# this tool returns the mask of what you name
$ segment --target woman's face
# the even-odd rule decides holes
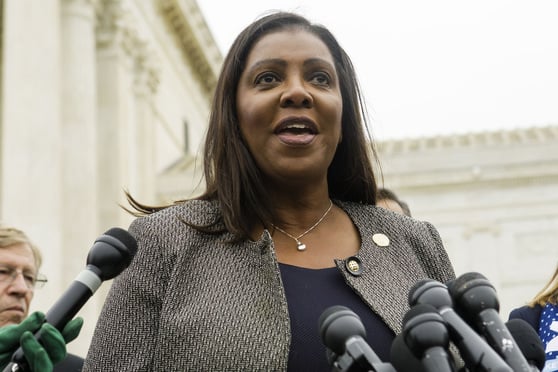
[[[327,47],[317,36],[298,28],[294,28],[270,33],[255,43],[248,57],[245,69],[242,74],[237,89],[237,110],[241,133],[249,149],[263,173],[274,181],[310,180],[323,181],[327,180],[327,169],[333,158],[338,144],[341,140],[342,101],[338,77],[332,56]]]

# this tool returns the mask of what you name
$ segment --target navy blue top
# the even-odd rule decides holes
[[[56,364],[54,366],[53,372],[78,372],[82,371],[84,360],[82,357],[68,353],[66,357],[63,360]]]
[[[534,307],[526,306],[519,307],[512,310],[509,315],[509,319],[523,319],[533,327],[538,334],[539,328],[540,318],[542,311],[542,306],[537,304]]]
[[[362,300],[345,282],[343,277],[336,267],[321,269],[309,269],[280,263],[280,267],[289,310],[291,325],[291,341],[288,365],[288,371],[332,371],[326,356],[326,350],[319,333],[319,317],[325,309],[335,305],[341,305],[349,308],[360,317],[365,328],[367,336],[366,340],[377,356],[384,362],[389,362],[391,343],[395,337],[394,333]]]

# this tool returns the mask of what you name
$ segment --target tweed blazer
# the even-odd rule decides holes
[[[85,362],[83,371],[286,371],[290,342],[290,325],[288,309],[272,238],[266,229],[258,240],[230,244],[231,233],[213,234],[203,233],[188,226],[183,221],[205,224],[220,220],[220,210],[215,202],[195,200],[183,203],[135,220],[128,231],[138,240],[138,252],[129,267],[114,280],[99,318]],[[363,265],[361,276],[353,276],[345,267],[346,258],[341,257],[334,262],[349,285],[385,322],[396,333],[400,333],[402,319],[408,308],[408,291],[419,279],[430,278],[443,282],[453,279],[455,275],[438,233],[432,225],[371,205],[334,201],[337,205],[348,213],[360,234],[361,246],[357,256]],[[389,238],[389,245],[377,245],[372,237],[380,232]]]

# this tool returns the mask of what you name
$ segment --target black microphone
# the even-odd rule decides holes
[[[396,372],[391,364],[382,362],[365,340],[366,335],[366,331],[362,322],[358,315],[348,308],[340,305],[327,308],[319,317],[319,330],[321,338],[328,351],[325,355],[332,366],[333,371],[351,371]]]
[[[428,304],[434,306],[445,321],[449,332],[450,338],[458,348],[467,368],[471,371],[512,372],[512,370],[496,352],[487,343],[482,337],[478,334],[454,311],[452,299],[446,285],[433,279],[425,279],[416,283],[411,290],[409,294],[409,305],[412,307],[418,304]]]
[[[545,363],[545,350],[541,339],[533,327],[528,323],[522,319],[511,319],[505,323],[509,331],[512,335],[522,353],[531,366],[537,370],[543,370]]]
[[[403,338],[406,344],[416,357],[420,359],[425,371],[432,372],[450,372],[457,371],[453,359],[448,351],[449,347],[449,334],[446,323],[435,307],[428,304],[417,304],[406,313],[403,319]]]
[[[399,333],[394,339],[391,345],[390,355],[390,359],[392,364],[395,368],[397,372],[427,372],[424,367],[422,363],[413,353],[409,348],[404,339],[403,333]]]
[[[470,272],[464,274],[447,284],[449,292],[454,302],[454,308],[461,317],[480,334],[485,338],[488,343],[504,360],[515,372],[531,372],[531,367],[521,352],[516,342],[499,315],[499,303],[495,288],[482,274],[475,272]]]
[[[99,287],[103,281],[114,278],[128,267],[137,250],[137,242],[128,231],[120,228],[111,228],[99,237],[95,241],[87,256],[86,268],[82,270],[64,293],[45,315],[45,321],[61,331],[64,327],[78,312]],[[2,371],[28,371],[29,367],[25,358],[23,351],[20,346],[12,356],[12,362]],[[40,331],[34,336],[40,341],[41,333]]]

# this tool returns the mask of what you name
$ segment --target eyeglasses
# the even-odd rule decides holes
[[[47,281],[48,281],[46,277],[42,274],[33,275],[16,269],[12,267],[0,266],[0,283],[7,285],[12,284],[16,278],[18,274],[22,274],[26,287],[31,290],[38,288],[42,288]]]

